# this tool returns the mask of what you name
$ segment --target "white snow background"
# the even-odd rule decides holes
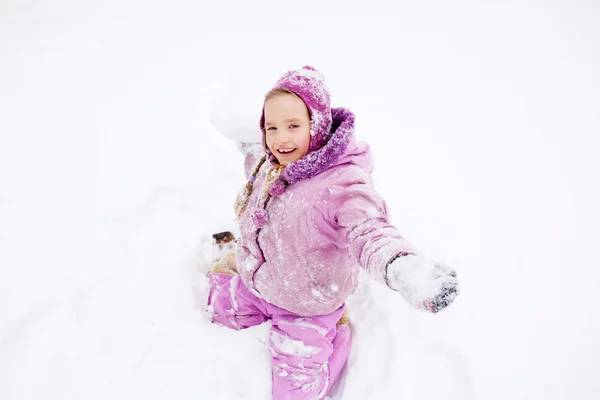
[[[458,269],[462,293],[452,307],[435,316],[412,310],[399,296],[363,276],[363,284],[349,302],[355,337],[345,382],[335,396],[339,399],[597,399],[600,392],[599,255],[600,3],[593,1],[472,2],[304,1],[203,2],[183,1],[0,1],[0,6],[0,399],[268,399],[271,391],[267,340],[268,324],[237,333],[210,324],[198,303],[206,283],[197,272],[212,233],[233,227],[232,202],[244,181],[241,154],[208,121],[211,108],[231,104],[232,123],[258,120],[258,111],[242,107],[259,100],[284,70],[310,64],[324,72],[336,106],[347,106],[357,114],[357,137],[370,143],[375,156],[375,181],[406,238],[426,253]]]

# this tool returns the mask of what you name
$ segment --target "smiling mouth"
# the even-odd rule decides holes
[[[277,150],[278,154],[284,156],[288,156],[292,154],[297,150],[295,149],[281,149]]]

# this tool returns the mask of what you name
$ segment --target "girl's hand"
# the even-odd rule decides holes
[[[459,292],[458,280],[455,271],[446,265],[415,255],[404,255],[398,257],[388,265],[387,270],[386,280],[389,287],[401,293],[407,302],[418,308],[436,313],[453,302]]]

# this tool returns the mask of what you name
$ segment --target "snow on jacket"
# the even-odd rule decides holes
[[[239,273],[244,283],[254,294],[279,307],[303,316],[323,315],[337,310],[357,287],[359,267],[363,268],[376,280],[384,283],[387,264],[400,254],[415,254],[415,250],[402,237],[396,228],[388,222],[385,202],[375,190],[370,176],[373,166],[370,148],[366,143],[356,141],[354,135],[354,116],[348,109],[334,108],[332,112],[332,125],[330,138],[323,146],[286,167],[280,175],[286,184],[265,202],[265,179],[271,163],[264,163],[257,176],[245,210],[240,217],[240,235],[237,252]],[[245,163],[247,176],[258,165],[257,153],[249,151]]]

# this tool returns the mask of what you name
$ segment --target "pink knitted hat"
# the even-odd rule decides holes
[[[309,152],[312,152],[322,147],[327,141],[329,137],[332,123],[331,104],[331,95],[325,84],[323,75],[314,68],[310,66],[305,66],[301,69],[289,71],[282,75],[272,89],[283,88],[288,90],[299,96],[307,106],[311,120],[311,136]],[[276,159],[271,153],[267,147],[264,138],[264,106],[263,108],[260,121],[260,127],[263,132],[263,144],[271,162],[276,163]]]

